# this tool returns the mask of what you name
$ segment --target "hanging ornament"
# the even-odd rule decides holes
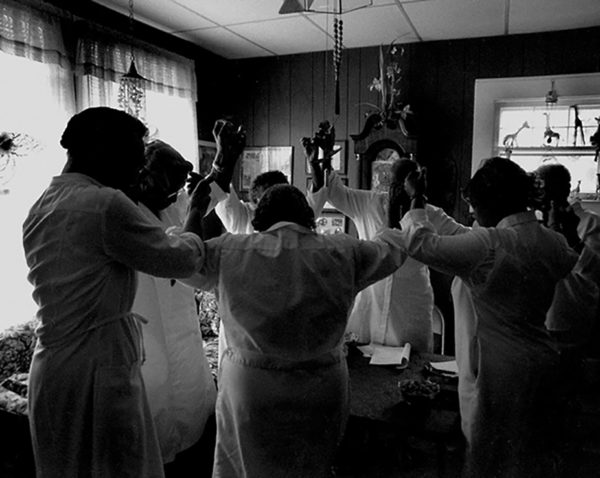
[[[131,115],[143,121],[145,116],[146,98],[145,91],[146,79],[138,73],[135,63],[134,51],[132,45],[131,50],[131,60],[129,70],[121,77],[119,86],[118,97],[118,102],[119,108]],[[134,22],[134,7],[133,0],[129,0],[129,25],[131,37],[133,38]]]
[[[128,72],[121,77],[118,94],[118,100],[119,108],[125,111],[129,114],[139,119],[143,119],[145,115],[145,83],[146,79],[137,72],[133,55]]]

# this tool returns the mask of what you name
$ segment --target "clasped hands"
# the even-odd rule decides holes
[[[199,174],[194,172],[190,173],[187,182],[187,190],[191,197],[190,203],[194,206],[206,202],[210,191],[209,186],[210,182],[214,181],[225,191],[229,191],[229,187],[235,166],[246,144],[246,134],[244,129],[241,125],[236,127],[231,121],[220,119],[215,122],[212,133],[215,140],[217,150],[212,165],[210,173],[204,178]]]
[[[319,124],[319,128],[313,138],[303,137],[301,140],[305,155],[313,167],[322,163],[322,170],[331,170],[331,160],[333,156],[339,152],[341,148],[335,148],[335,127],[331,126],[329,121],[324,121]],[[319,159],[319,149],[323,150],[323,157]]]

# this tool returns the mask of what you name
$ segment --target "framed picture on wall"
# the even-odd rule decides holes
[[[321,234],[338,234],[347,232],[347,219],[341,212],[333,210],[335,211],[323,211],[321,215],[315,220],[317,228],[317,232]]]
[[[332,158],[332,168],[340,174],[347,174],[347,156],[346,141],[336,141],[334,148],[335,150],[339,150]],[[312,173],[312,171],[308,160],[305,161],[306,171],[307,175]],[[319,148],[319,158],[322,159],[323,155],[323,150]]]
[[[287,176],[290,183],[292,183],[292,177],[293,147],[289,146],[281,147],[275,147],[268,146],[264,147],[246,147],[243,152],[241,160],[240,183],[239,187],[242,192],[249,190],[255,177],[264,172],[275,170],[279,170]]]
[[[198,141],[199,155],[199,166],[198,173],[205,176],[210,172],[214,158],[216,154],[216,144],[212,142],[200,140]]]

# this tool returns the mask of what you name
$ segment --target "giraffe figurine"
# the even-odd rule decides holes
[[[560,134],[552,130],[550,126],[550,114],[548,113],[543,113],[546,117],[546,128],[544,134],[544,136],[546,143],[550,145],[552,143],[553,139],[556,139],[556,146],[558,145],[558,141],[560,138]]]
[[[506,152],[509,156],[514,147],[518,146],[517,137],[522,130],[530,127],[527,121],[526,121],[513,133],[505,135],[503,140],[503,144]]]
[[[598,124],[598,127],[596,131],[590,138],[590,144],[596,148],[596,152],[594,160],[598,161],[600,154],[600,117],[594,117]],[[600,162],[598,165],[599,172],[600,174]]]
[[[585,145],[585,139],[583,129],[583,125],[578,113],[578,105],[572,105],[571,108],[573,108],[575,116],[574,121],[574,127],[573,146],[577,146],[577,135],[579,131],[582,144]]]

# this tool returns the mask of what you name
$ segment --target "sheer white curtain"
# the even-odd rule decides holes
[[[50,181],[51,177],[59,173],[66,159],[64,151],[59,144],[60,136],[70,116],[75,112],[73,76],[67,57],[61,34],[60,21],[50,14],[46,14],[9,0],[0,0],[0,128],[0,132],[27,134],[39,145],[32,153],[14,156],[14,173],[8,182],[1,186],[0,203],[0,216],[2,223],[0,251],[0,330],[12,325],[26,321],[33,317],[37,309],[31,296],[32,288],[26,279],[27,269],[23,253],[21,231],[22,223],[30,207]]]
[[[175,54],[152,47],[133,47],[137,71],[146,79],[146,111],[145,120],[153,137],[168,142],[197,167],[198,160],[197,125],[196,112],[196,79],[193,61]],[[129,68],[132,50],[131,45],[116,42],[100,32],[78,40],[76,67],[77,77],[78,100],[81,107],[98,106],[107,106],[118,107],[118,97],[119,79]]]

